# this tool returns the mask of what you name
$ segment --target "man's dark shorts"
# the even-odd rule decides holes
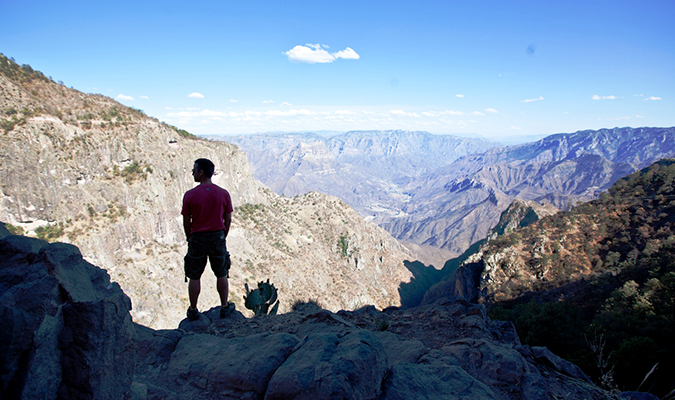
[[[199,280],[205,269],[208,257],[212,269],[216,277],[229,277],[229,271],[231,263],[229,254],[226,247],[226,241],[224,231],[205,232],[198,232],[191,234],[188,243],[188,251],[185,257],[185,274],[187,278]]]

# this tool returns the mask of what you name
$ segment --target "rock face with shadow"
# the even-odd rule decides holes
[[[11,235],[0,228],[0,284],[2,289],[1,378],[2,398],[95,399],[155,400],[160,399],[547,399],[556,398],[617,399],[594,385],[577,367],[542,348],[522,346],[512,324],[489,320],[484,307],[457,298],[408,309],[389,308],[381,312],[370,305],[354,311],[330,312],[311,302],[296,304],[292,313],[246,319],[239,311],[221,320],[218,307],[203,313],[197,321],[184,320],[176,330],[155,330],[130,322],[130,301],[115,283],[111,283],[106,272],[83,261],[77,247]]]
[[[91,399],[121,399],[128,393],[132,381],[135,353],[135,328],[129,313],[131,302],[116,283],[111,282],[106,272],[84,261],[80,252],[75,246],[61,243],[50,244],[41,240],[11,235],[0,223],[0,296],[2,307],[0,311],[2,321],[0,331],[0,388],[3,399]]]
[[[428,286],[421,299],[420,304],[430,304],[440,299],[448,297],[461,297],[472,302],[478,302],[480,293],[480,279],[485,267],[481,260],[485,250],[485,244],[501,235],[526,227],[544,217],[559,212],[556,208],[547,203],[541,204],[531,201],[526,201],[515,199],[501,215],[498,224],[489,231],[487,238],[475,243],[459,257],[447,261],[443,269],[440,279]]]

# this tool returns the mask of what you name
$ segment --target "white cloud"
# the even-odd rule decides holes
[[[360,56],[352,49],[348,47],[343,50],[337,52],[332,54],[337,58],[348,59],[360,59]]]
[[[389,113],[390,116],[394,116],[411,117],[420,117],[420,115],[416,113],[407,112],[402,110],[390,110]]]
[[[631,118],[632,117],[625,116],[624,117],[612,118],[598,118],[598,120],[603,121],[615,121],[626,120],[630,120]]]
[[[287,102],[283,102],[279,104],[282,106],[292,106],[292,104]]]
[[[319,44],[306,44],[305,46],[297,45],[290,50],[281,54],[286,55],[291,62],[306,63],[314,64],[317,63],[330,63],[340,58],[347,59],[359,59],[360,57],[354,50],[348,47],[343,50],[333,53],[324,50],[330,47]]]
[[[636,115],[636,118],[644,118],[644,116],[642,115]]]
[[[612,100],[616,99],[616,97],[612,95],[608,96],[604,96],[594,95],[591,98],[594,100]]]
[[[230,133],[253,132],[279,130],[316,130],[329,126],[336,130],[350,130],[357,126],[375,130],[388,129],[427,130],[431,132],[438,132],[454,130],[461,131],[475,127],[480,127],[484,122],[482,116],[488,115],[490,109],[483,111],[461,111],[445,109],[366,108],[364,109],[348,107],[323,107],[295,108],[289,105],[282,107],[280,102],[266,110],[257,111],[242,109],[235,110],[235,106],[225,106],[219,110],[199,109],[175,109],[164,113],[167,122],[201,134],[207,131],[230,131]],[[503,127],[508,130],[509,125]]]
[[[539,101],[544,100],[543,96],[541,96],[538,98],[528,99],[520,101],[526,103]]]
[[[497,113],[500,112],[496,110],[491,108],[487,108],[485,111],[485,112],[490,113]]]
[[[149,97],[147,96],[140,96],[141,99],[149,99]]]
[[[194,92],[188,95],[189,98],[200,98],[201,100],[205,96],[197,92]]]
[[[455,97],[462,98],[466,97],[462,94],[456,94]]]
[[[660,97],[650,96],[652,97],[649,97],[643,100],[644,101],[651,101],[662,100],[662,98]]]
[[[133,101],[134,99],[133,97],[122,94],[120,94],[114,99],[119,100]]]
[[[279,117],[289,117],[302,116],[306,116],[315,115],[312,111],[304,109],[292,109],[287,111],[275,110],[271,110],[264,112],[264,116]]]
[[[264,100],[263,102],[262,100],[262,104],[271,104],[275,102],[271,100]]]
[[[230,102],[232,103],[236,103],[239,101],[235,99],[230,99]]]

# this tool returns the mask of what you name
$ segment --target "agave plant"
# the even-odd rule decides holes
[[[268,278],[267,282],[258,282],[258,289],[249,290],[248,284],[245,282],[246,295],[243,297],[245,301],[245,307],[253,311],[256,316],[269,314],[272,315],[276,315],[278,309],[279,303],[277,300],[277,290],[272,283],[271,285]]]

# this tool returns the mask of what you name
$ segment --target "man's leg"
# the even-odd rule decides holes
[[[200,279],[190,279],[188,287],[189,291],[190,309],[196,309],[201,288]]]
[[[226,307],[228,304],[229,285],[227,276],[217,278],[217,290],[219,294],[221,302],[221,306]]]

